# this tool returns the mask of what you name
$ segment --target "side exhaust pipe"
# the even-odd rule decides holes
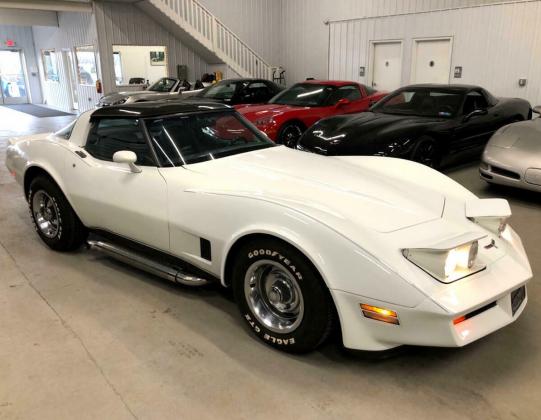
[[[109,242],[94,240],[88,240],[87,244],[91,250],[99,251],[115,259],[132,266],[157,276],[173,282],[189,286],[201,286],[209,283],[208,280],[192,275],[179,268],[168,266],[134,252],[125,248],[120,247]]]

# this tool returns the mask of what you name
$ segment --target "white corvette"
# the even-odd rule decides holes
[[[50,248],[62,251],[72,250],[87,242],[91,247],[172,281],[196,285],[213,280],[232,288],[242,316],[257,337],[275,347],[292,352],[310,351],[324,341],[333,327],[340,328],[344,345],[350,349],[383,350],[404,344],[438,346],[463,346],[512,322],[522,313],[527,301],[525,285],[533,274],[519,237],[506,222],[511,213],[506,200],[479,199],[451,179],[427,167],[405,160],[377,157],[326,157],[276,146],[229,107],[215,104],[157,102],[104,108],[82,114],[76,122],[60,132],[11,139],[7,152],[7,167],[23,187],[38,235]]]

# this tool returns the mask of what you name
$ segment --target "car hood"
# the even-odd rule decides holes
[[[256,119],[263,118],[274,117],[293,111],[298,111],[304,109],[310,109],[307,107],[301,107],[288,105],[274,104],[262,104],[258,105],[240,105],[235,107],[237,110],[239,112],[247,118],[252,121]]]
[[[338,151],[343,152],[355,152],[360,147],[366,150],[381,144],[386,141],[394,141],[403,140],[404,136],[416,135],[436,124],[441,124],[442,120],[437,118],[398,115],[369,112],[365,112],[357,114],[332,117],[320,121],[310,128],[298,143],[305,149],[326,154],[333,154]]]
[[[394,159],[367,157],[358,158],[362,164],[353,164],[340,158],[328,158],[280,146],[232,156],[211,161],[189,165],[185,167],[200,174],[201,183],[192,192],[238,196],[266,201],[299,211],[349,236],[353,226],[371,229],[383,233],[397,230],[441,218],[445,200],[441,192],[429,189],[398,174],[390,175],[373,170],[371,165],[363,169],[362,159],[382,159],[381,165],[392,165]]]
[[[541,118],[520,122],[505,126],[498,130],[491,139],[488,144],[489,147],[495,147],[505,149],[519,149],[525,152],[537,153],[541,152]]]

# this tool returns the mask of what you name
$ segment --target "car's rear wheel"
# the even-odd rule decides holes
[[[334,308],[329,292],[319,274],[308,260],[296,249],[277,239],[265,238],[252,241],[243,245],[238,251],[233,269],[233,286],[235,297],[242,316],[256,336],[271,346],[288,352],[297,353],[311,351],[320,345],[330,333],[334,316]]]
[[[58,251],[68,251],[77,249],[85,242],[88,233],[86,229],[80,221],[62,192],[58,186],[50,179],[46,177],[39,176],[31,182],[28,195],[28,203],[31,216],[35,228],[38,234],[45,243],[51,248]]]
[[[299,123],[295,122],[290,122],[283,125],[278,134],[277,139],[277,143],[285,145],[285,146],[293,148],[296,147],[298,141],[302,135],[304,131],[304,127],[302,127]]]
[[[413,149],[411,155],[411,160],[425,165],[435,169],[439,168],[441,159],[439,151],[435,140],[430,137],[423,137],[418,140]]]

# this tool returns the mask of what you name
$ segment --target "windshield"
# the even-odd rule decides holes
[[[216,84],[209,86],[202,91],[198,96],[213,99],[226,101],[232,99],[237,89],[239,84],[246,85],[246,82],[240,82],[220,82]]]
[[[170,92],[173,88],[175,85],[177,81],[176,79],[166,78],[161,78],[153,84],[147,89],[148,91],[163,92]]]
[[[371,111],[380,113],[429,117],[448,118],[456,116],[463,99],[463,92],[444,90],[412,89],[406,89],[389,95],[372,107]]]
[[[275,144],[233,112],[220,112],[216,113],[195,114],[147,120],[146,124],[161,165],[167,167],[173,167],[216,159],[223,157],[275,146]]]
[[[283,91],[270,100],[269,103],[298,106],[309,106],[307,107],[323,106],[326,102],[331,93],[335,90],[335,86],[314,84],[308,83],[301,83],[293,86],[289,89]]]

